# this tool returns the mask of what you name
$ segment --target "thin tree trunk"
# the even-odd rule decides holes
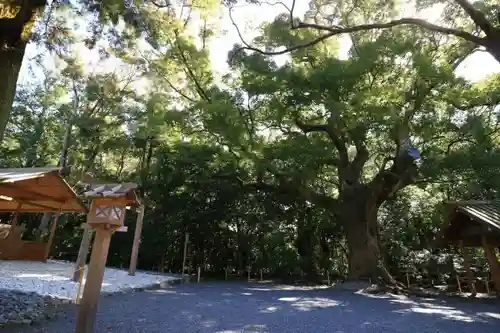
[[[162,254],[160,260],[159,268],[159,272],[164,273],[165,263],[166,259],[166,255],[167,249],[164,249],[162,252]]]
[[[67,167],[68,154],[69,148],[71,144],[72,130],[75,116],[76,116],[78,105],[79,100],[75,82],[73,80],[73,87],[74,93],[72,114],[70,116],[68,120],[63,139],[59,162],[59,166],[64,172]],[[45,230],[48,229],[48,226],[52,218],[53,213],[44,213],[42,220],[38,228],[36,233],[36,237],[37,241],[41,241],[41,239]]]
[[[39,242],[41,242],[45,232],[47,230],[53,215],[52,213],[44,213],[42,219],[38,228],[36,232],[36,240]]]
[[[67,125],[63,139],[63,143],[60,156],[59,165],[62,169],[67,167],[68,155],[69,148],[71,144],[72,131],[74,119],[74,114],[69,120]]]
[[[10,117],[12,106],[14,100],[19,73],[22,63],[26,47],[25,43],[17,48],[4,49],[0,45],[0,77],[2,77],[0,88],[0,144],[3,140],[5,129]]]
[[[153,153],[154,145],[154,137],[150,137],[146,139],[141,160],[141,168],[140,172],[141,178],[141,183],[140,194],[143,198],[145,194],[145,188],[148,181],[149,170],[150,170]]]
[[[81,267],[86,265],[90,245],[93,234],[93,230],[89,226],[85,226],[82,237],[82,241],[81,241],[77,260],[75,264],[75,267],[72,279],[76,283],[79,279]]]
[[[117,179],[121,179],[122,174],[124,169],[125,161],[127,150],[127,149],[125,146],[122,150],[119,165],[119,167],[117,171],[116,176]]]
[[[183,252],[182,267],[182,273],[181,273],[183,278],[184,278],[186,262],[187,254],[187,250],[189,239],[189,233],[187,232],[186,231],[185,236],[183,248]]]
[[[300,213],[297,229],[297,234],[296,243],[297,251],[300,257],[300,264],[302,272],[305,273],[308,282],[321,282],[321,274],[319,269],[318,242],[317,229],[312,218],[310,207],[304,207],[301,215]]]

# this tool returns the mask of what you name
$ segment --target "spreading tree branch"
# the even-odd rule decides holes
[[[350,179],[349,179],[351,183],[358,184],[361,180],[363,169],[370,156],[368,149],[365,144],[367,129],[364,125],[361,125],[351,131],[351,137],[355,145],[356,149],[356,154],[353,160],[350,165]]]
[[[454,0],[454,2],[458,4],[467,14],[474,22],[478,26],[482,29],[487,36],[490,36],[494,29],[492,25],[481,11],[477,10],[468,0]]]
[[[403,18],[383,23],[379,23],[363,24],[349,27],[329,26],[314,23],[300,22],[296,23],[293,18],[293,11],[294,5],[290,11],[291,29],[313,29],[326,32],[324,34],[306,43],[296,45],[277,51],[268,51],[260,49],[249,44],[243,37],[237,25],[231,15],[231,7],[230,10],[230,18],[237,31],[240,39],[244,46],[238,49],[234,54],[238,53],[245,50],[253,51],[265,55],[279,55],[284,54],[315,45],[333,36],[338,35],[380,29],[386,29],[404,25],[415,26],[431,31],[448,35],[452,35],[481,46],[488,48],[491,46],[487,38],[479,37],[468,32],[458,29],[440,26],[418,18]],[[455,0],[467,13],[471,18],[487,35],[494,30],[491,24],[481,12],[476,9],[466,0]]]
[[[183,49],[179,41],[180,37],[178,31],[175,31],[176,40],[175,42],[181,58],[183,65],[184,63],[184,68],[187,75],[192,81],[195,85],[197,91],[200,97],[205,101],[210,102],[211,99],[209,95],[202,86],[193,70],[192,69],[187,58],[186,57]]]
[[[295,122],[296,126],[305,134],[312,132],[323,132],[327,134],[335,146],[339,153],[340,157],[340,166],[346,166],[348,163],[348,154],[347,149],[345,143],[335,131],[332,126],[325,124],[307,124],[296,118]]]
[[[455,36],[483,46],[487,45],[484,38],[478,37],[462,30],[439,26],[422,19],[414,18],[402,18],[397,20],[393,20],[385,23],[381,23],[363,24],[351,27],[331,27],[317,24],[301,22],[298,24],[297,29],[304,28],[311,28],[322,31],[328,31],[332,36],[335,35],[380,29],[385,29],[405,25],[419,26],[420,27],[432,31]]]
[[[274,176],[277,180],[279,185],[277,186],[271,185],[262,182],[252,185],[262,190],[272,191],[276,191],[288,194],[289,195],[292,193],[299,197],[327,210],[331,212],[336,210],[337,200],[325,194],[318,193],[309,187],[295,184],[287,179],[284,175],[278,172],[271,167],[267,165],[266,170]]]
[[[462,110],[469,110],[480,107],[493,107],[493,108],[499,105],[500,105],[500,94],[491,94],[485,99],[470,99],[465,102],[465,104],[459,103],[456,100],[452,99],[446,99],[446,102],[451,105],[457,109]]]
[[[280,55],[288,53],[297,50],[309,47],[329,38],[335,34],[330,33],[326,34],[311,41],[306,43],[300,44],[278,51],[265,51],[258,48],[252,46],[244,39],[242,34],[238,26],[234,20],[232,16],[232,8],[229,8],[229,17],[236,31],[241,42],[245,46],[238,49],[233,53],[231,57],[233,57],[242,51],[247,50],[253,51],[265,55]]]

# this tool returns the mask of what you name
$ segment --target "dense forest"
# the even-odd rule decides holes
[[[434,250],[433,238],[443,219],[443,200],[497,199],[500,180],[500,72],[473,82],[457,72],[472,54],[483,53],[500,63],[500,7],[495,0],[474,1],[462,0],[445,1],[323,0],[277,2],[198,0],[182,1],[92,0],[10,0],[0,6],[0,130],[2,167],[68,166],[68,181],[75,186],[90,177],[108,182],[136,182],[147,204],[138,268],[180,272],[185,235],[189,232],[188,267],[192,271],[201,266],[205,275],[223,276],[226,269],[242,274],[249,268],[255,273],[261,270],[269,277],[300,277],[307,280],[380,278],[389,281],[410,267],[427,267],[434,261],[443,265],[453,259],[453,250]],[[85,216],[65,215],[56,235],[53,257],[75,261]],[[114,234],[108,264],[126,268],[130,257],[136,214],[128,213],[129,232]],[[222,74],[213,63],[212,41],[222,37],[221,26],[225,19],[240,37],[234,46],[224,50],[228,68]],[[233,13],[258,6],[278,13],[273,21],[263,23],[249,32]],[[35,234],[43,216],[25,217]],[[89,66],[90,54],[96,60]]]

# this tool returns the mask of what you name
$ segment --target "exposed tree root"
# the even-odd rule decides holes
[[[382,264],[378,264],[373,280],[374,284],[366,288],[362,291],[369,294],[385,294],[389,293],[394,294],[409,294],[410,290],[403,285],[404,284],[397,282],[394,278],[387,270]]]

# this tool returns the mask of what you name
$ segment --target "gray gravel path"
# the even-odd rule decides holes
[[[165,290],[152,291],[102,298],[96,332],[101,333],[209,333],[264,332],[283,333],[290,332],[313,333],[438,333],[442,332],[459,333],[500,333],[500,302],[445,300],[370,297],[337,290],[306,290],[299,288],[288,290],[279,286],[245,284],[215,283],[177,285]],[[5,333],[30,333],[41,332],[74,333],[75,313],[73,309],[56,321],[47,323],[41,327],[27,327]]]

